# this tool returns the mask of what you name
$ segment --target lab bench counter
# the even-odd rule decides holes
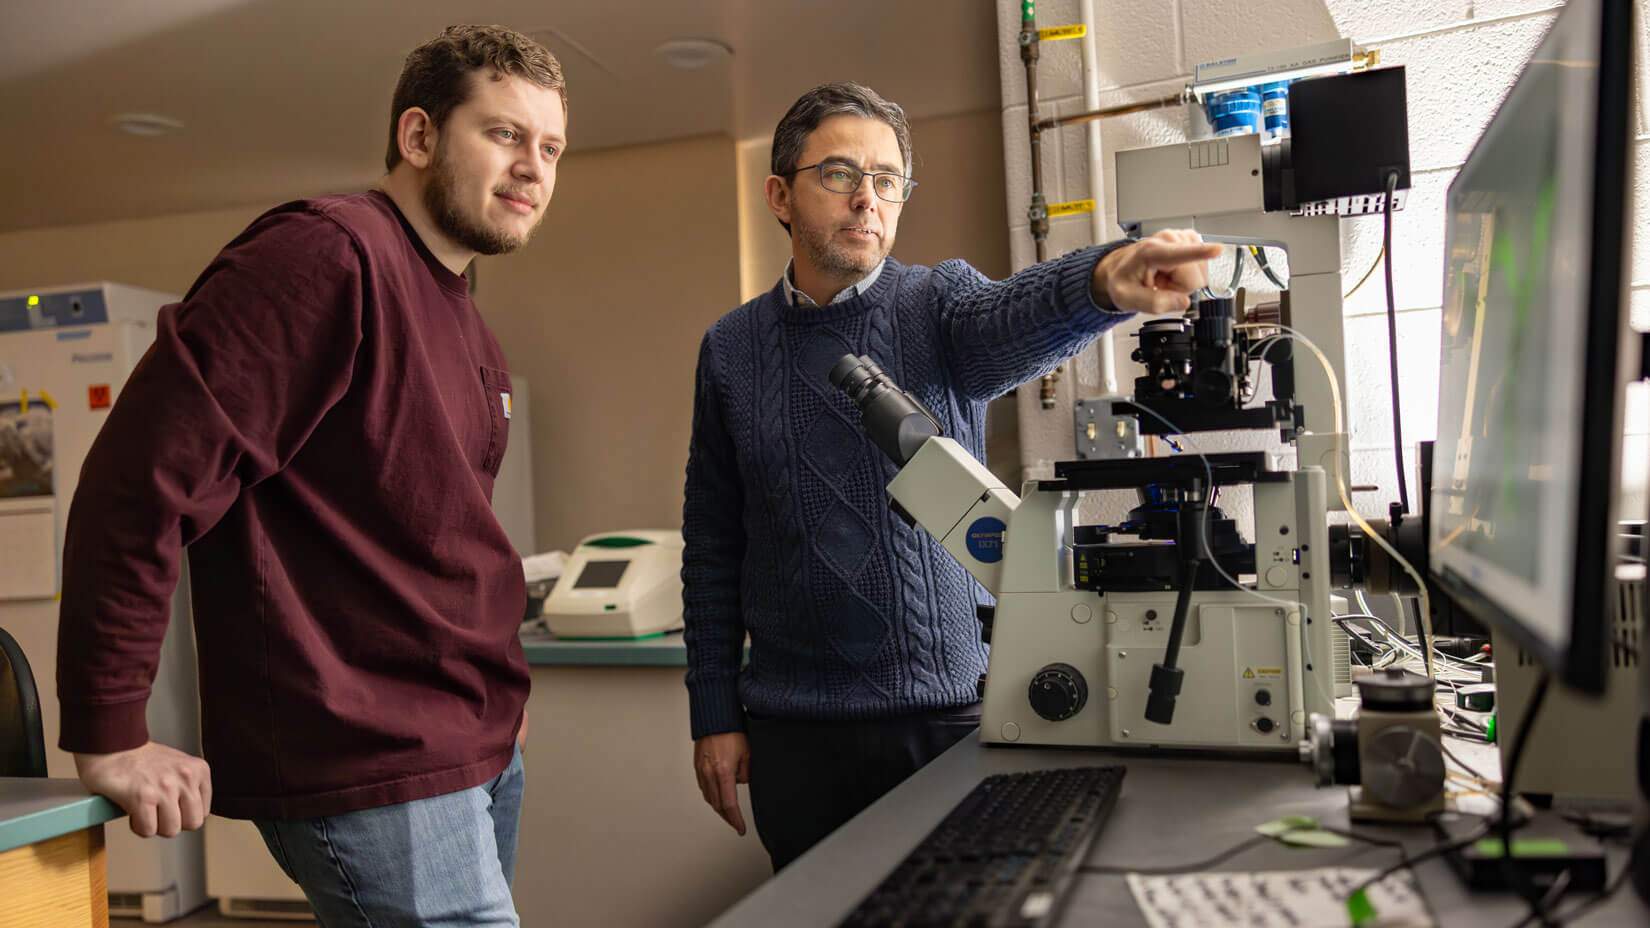
[[[0,778],[0,885],[5,887],[6,904],[0,918],[6,925],[69,928],[73,926],[108,926],[108,909],[103,824],[125,814],[105,797],[89,794],[77,779]]]
[[[577,640],[561,639],[547,633],[530,634],[524,633],[520,636],[529,664],[535,666],[571,665],[604,666],[686,666],[686,652],[682,633],[677,631],[654,637],[634,640]]]
[[[0,778],[0,853],[48,840],[105,823],[125,814],[112,802],[101,796],[90,794],[77,779]]]
[[[633,640],[597,640],[563,639],[547,633],[524,633],[519,636],[530,666],[578,665],[591,666],[686,666],[686,650],[682,632],[678,630],[653,637]],[[747,643],[745,653],[747,660],[749,648]]]
[[[702,799],[693,770],[682,634],[638,641],[569,641],[523,636],[531,673],[526,771],[515,896],[523,925],[599,925],[605,928],[698,928],[771,876],[770,864],[754,832],[739,838]]]
[[[1124,755],[1084,751],[984,746],[971,735],[900,785],[711,923],[713,928],[834,926],[841,921],[984,776],[1032,769],[1117,764],[1128,768],[1117,805],[1085,861],[1095,867],[1161,868],[1200,861],[1255,836],[1254,827],[1288,814],[1308,815],[1329,826],[1402,841],[1411,854],[1436,843],[1430,829],[1383,827],[1349,823],[1345,788],[1315,788],[1309,769],[1291,761]],[[1443,860],[1434,859],[1415,868],[1420,885],[1439,926],[1511,925],[1527,911],[1513,894],[1470,894]],[[1338,866],[1380,869],[1395,860],[1393,850],[1357,843],[1338,849],[1287,848],[1277,844],[1256,847],[1213,869],[1252,872]],[[1105,925],[1124,928],[1148,925],[1122,875],[1080,874],[1058,925]],[[1587,913],[1589,927],[1650,925],[1650,908],[1625,887],[1607,903]],[[1625,862],[1626,849],[1611,848],[1608,873],[1613,879]]]

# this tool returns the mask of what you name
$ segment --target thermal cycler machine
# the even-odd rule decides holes
[[[561,638],[642,638],[682,628],[682,585],[680,576],[683,541],[680,531],[638,530],[592,535],[582,540],[571,554],[560,577],[544,604],[543,619],[550,631]]]

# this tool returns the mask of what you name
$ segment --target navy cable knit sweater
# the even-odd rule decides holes
[[[887,260],[878,279],[860,296],[814,309],[787,305],[780,284],[712,324],[701,343],[684,505],[684,612],[692,738],[744,729],[745,711],[785,719],[852,719],[885,717],[971,703],[987,658],[974,609],[987,595],[933,538],[891,513],[885,487],[898,470],[865,436],[854,405],[827,381],[828,370],[845,354],[868,355],[937,416],[946,434],[983,460],[986,403],[1071,357],[1126,314],[1104,311],[1089,296],[1092,268],[1114,244],[1079,251],[994,282],[959,259],[930,268]],[[740,669],[745,635],[750,637],[750,665]]]

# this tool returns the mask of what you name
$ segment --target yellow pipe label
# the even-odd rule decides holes
[[[1047,208],[1047,214],[1049,218],[1094,211],[1096,203],[1091,199],[1082,200],[1051,204]]]
[[[1043,41],[1050,41],[1084,37],[1086,33],[1086,26],[1082,24],[1043,28],[1038,31],[1039,39]]]

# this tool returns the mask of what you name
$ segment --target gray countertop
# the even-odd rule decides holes
[[[681,629],[657,636],[635,640],[612,639],[599,640],[559,638],[547,632],[521,633],[520,637],[530,666],[573,665],[598,666],[686,666],[686,651]],[[749,658],[749,643],[745,647],[745,660]]]
[[[560,639],[547,633],[520,634],[529,665],[686,666],[686,654],[682,633],[677,631],[654,637],[634,640],[574,640]]]
[[[95,826],[126,815],[119,807],[104,797],[90,794],[78,779],[0,778],[0,853]]]
[[[1254,826],[1291,814],[1312,816],[1326,825],[1376,837],[1401,839],[1412,853],[1436,842],[1430,828],[1397,828],[1349,823],[1344,787],[1315,788],[1308,768],[1292,761],[1128,755],[1101,752],[983,746],[971,735],[878,801],[713,922],[715,928],[783,925],[795,927],[836,925],[980,779],[991,774],[1043,768],[1119,764],[1128,768],[1118,805],[1087,856],[1091,866],[1153,868],[1196,862],[1254,836]],[[1500,928],[1518,922],[1526,910],[1511,894],[1471,894],[1442,860],[1418,865],[1417,877],[1440,926],[1496,925]],[[1215,869],[1255,871],[1341,866],[1378,869],[1395,861],[1393,850],[1356,843],[1341,849],[1302,849],[1273,844],[1258,846]],[[1060,924],[1104,924],[1112,928],[1147,925],[1122,875],[1080,874]],[[1589,911],[1587,925],[1650,925],[1650,909],[1626,887],[1608,903]],[[1613,879],[1627,857],[1624,849],[1611,851],[1609,876]]]

